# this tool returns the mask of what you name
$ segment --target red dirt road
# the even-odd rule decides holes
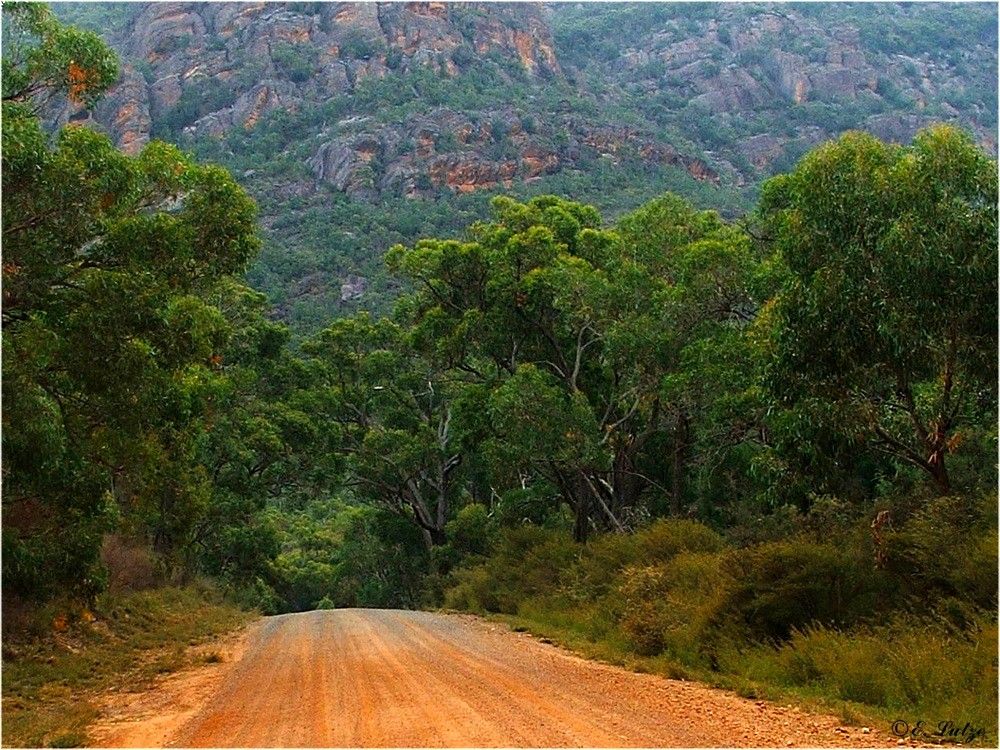
[[[212,747],[404,747],[857,746],[896,746],[893,740],[878,732],[842,726],[837,719],[750,700],[693,683],[640,674],[585,660],[501,626],[470,617],[405,611],[360,609],[323,611],[266,618],[250,634],[242,657],[215,675],[210,689],[204,690],[162,740],[169,746]],[[151,743],[139,722],[131,732],[105,734],[107,744],[127,745],[139,738]]]

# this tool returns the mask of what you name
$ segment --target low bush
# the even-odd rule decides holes
[[[894,586],[888,576],[874,568],[872,557],[853,546],[815,543],[802,538],[763,544],[728,555],[726,565],[733,585],[720,600],[713,620],[734,623],[743,628],[745,639],[752,641],[784,641],[791,635],[792,630],[813,623],[847,625],[860,622],[882,610],[891,603]]]
[[[473,503],[460,509],[454,519],[445,526],[450,545],[462,556],[485,554],[488,550],[491,536],[490,520],[486,506],[478,503]]]
[[[481,572],[474,569],[464,576],[460,575],[457,581],[474,610],[512,614],[516,613],[521,602],[529,597],[553,593],[558,590],[562,572],[572,566],[580,551],[569,538],[560,533],[529,525],[505,530],[495,552],[483,565]],[[458,606],[453,600],[446,596],[446,606]]]
[[[976,726],[995,726],[997,711],[996,623],[981,619],[968,629],[961,631],[924,619],[906,617],[884,626],[864,627],[849,633],[817,625],[795,632],[790,641],[778,650],[765,654],[765,658],[777,668],[772,676],[784,684],[817,688],[838,698],[887,709],[910,712],[928,719],[969,721]]]
[[[725,544],[721,536],[703,524],[691,520],[661,519],[636,535],[638,550],[644,561],[653,562],[669,560],[681,552],[717,552],[723,549]]]
[[[734,548],[709,528],[690,520],[661,520],[631,535],[600,535],[581,547],[570,540],[569,533],[530,525],[506,529],[494,550],[470,567],[459,567],[443,580],[445,605],[454,609],[509,615],[520,625],[596,656],[673,676],[706,678],[736,687],[749,696],[776,690],[859,706],[877,716],[901,715],[967,722],[987,728],[986,743],[995,739],[997,722],[996,527],[986,508],[970,509],[951,499],[920,504],[887,536],[887,564],[877,567],[868,514],[854,513],[834,499],[826,499],[817,512],[789,520],[790,537]]]
[[[969,608],[993,610],[997,609],[997,531],[995,514],[996,496],[975,502],[962,497],[945,497],[932,500],[921,508],[898,530],[888,533],[886,544],[887,569],[894,575],[910,598],[918,601],[923,608],[929,601],[933,607],[962,623],[967,621]]]
[[[107,571],[108,591],[115,593],[139,591],[166,584],[166,572],[162,563],[147,544],[131,540],[121,534],[109,534],[104,537],[100,552],[100,559]]]
[[[620,626],[623,633],[641,655],[654,655],[664,651],[674,659],[691,666],[715,667],[714,650],[721,631],[713,617],[720,610],[720,601],[733,587],[731,576],[725,566],[726,554],[704,552],[681,552],[670,562],[657,566],[631,567],[623,571],[619,591],[623,599]]]

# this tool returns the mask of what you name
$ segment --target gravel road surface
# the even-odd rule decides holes
[[[836,718],[744,698],[698,684],[635,673],[583,659],[504,626],[472,617],[392,610],[347,609],[268,617],[250,631],[240,657],[213,678],[210,689],[195,697],[161,744],[177,747],[530,747],[893,746],[897,743],[879,731],[843,726]],[[150,721],[168,726],[162,711],[145,712],[157,714],[130,725],[130,731],[104,734],[109,744],[151,743]]]

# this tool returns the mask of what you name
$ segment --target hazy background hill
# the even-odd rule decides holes
[[[332,316],[362,309],[384,312],[395,292],[380,263],[387,247],[426,235],[446,236],[485,214],[485,203],[497,192],[566,194],[596,204],[611,218],[668,189],[734,217],[747,208],[763,178],[790,167],[809,147],[846,129],[863,128],[885,139],[907,142],[920,126],[936,120],[958,122],[995,154],[997,11],[995,4],[784,4],[487,5],[431,3],[405,4],[297,3],[55,4],[62,18],[102,32],[124,62],[121,82],[92,113],[64,110],[57,120],[91,121],[110,133],[125,151],[135,151],[151,138],[165,138],[228,167],[260,203],[267,244],[249,279],[270,295],[277,313],[299,333],[315,331]]]

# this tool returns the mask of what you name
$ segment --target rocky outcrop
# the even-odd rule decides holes
[[[341,302],[355,301],[361,299],[364,295],[368,285],[367,278],[351,274],[345,279],[340,288],[340,296]]]
[[[376,174],[372,163],[384,153],[384,144],[376,136],[360,135],[344,141],[334,141],[324,144],[309,162],[317,180],[328,184],[338,191],[347,192],[359,197],[369,197],[374,195]]]
[[[149,140],[152,128],[148,94],[145,80],[132,68],[126,68],[117,87],[116,95],[105,99],[99,103],[94,115],[97,120],[106,124],[111,136],[123,151],[130,154],[137,154]]]
[[[556,76],[560,73],[550,32],[537,5],[459,5],[432,3],[325,3],[321,4],[241,3],[150,3],[137,13],[122,37],[111,40],[127,65],[126,79],[108,94],[113,108],[143,99],[154,117],[169,116],[183,101],[184,92],[206,87],[206,81],[224,84],[229,100],[184,124],[199,134],[215,135],[232,126],[252,127],[267,111],[300,103],[320,104],[348,92],[367,79],[384,77],[390,71],[405,71],[423,66],[455,76],[481,56],[493,55],[518,61],[529,76]],[[135,73],[143,70],[148,81]]]
[[[724,6],[694,22],[678,10],[676,18],[634,30],[603,74],[606,86],[592,105],[599,111],[613,102],[624,109],[649,96],[676,113],[646,110],[694,136],[682,149],[658,127],[623,127],[610,118],[573,116],[583,98],[540,110],[528,100],[475,109],[446,106],[399,121],[369,122],[351,112],[353,98],[387,76],[402,87],[408,73],[424,69],[446,78],[481,77],[484,63],[501,79],[518,69],[545,101],[544,88],[565,78],[550,26],[554,10],[531,4],[371,3],[188,3],[150,3],[136,11],[126,31],[113,42],[126,62],[122,79],[92,115],[124,149],[135,152],[148,140],[155,124],[166,137],[220,138],[235,130],[252,131],[274,113],[318,111],[338,102],[340,120],[309,133],[310,155],[304,159],[316,182],[365,200],[392,193],[417,198],[442,188],[462,192],[496,188],[582,166],[592,156],[684,169],[696,179],[719,183],[725,173],[738,184],[757,178],[803,144],[835,133],[824,124],[780,113],[812,105],[857,106],[857,125],[894,140],[904,140],[923,122],[964,116],[939,96],[942,91],[962,93],[964,84],[953,68],[919,57],[874,55],[852,23],[825,24],[788,6],[759,6],[749,13]],[[702,140],[703,133],[729,128],[738,136],[728,143]],[[990,128],[972,124],[984,144],[994,143]],[[66,111],[56,119],[89,119],[89,113]],[[884,97],[913,104],[902,113]],[[747,114],[768,127],[747,130]],[[585,95],[576,69],[568,79]],[[626,90],[639,100],[620,99]],[[820,132],[802,135],[811,126]]]
[[[568,113],[546,123],[526,122],[513,107],[477,113],[474,117],[443,107],[423,115],[415,115],[401,123],[380,123],[369,118],[351,118],[337,123],[338,135],[323,142],[307,162],[316,180],[353,197],[366,200],[383,195],[402,195],[415,199],[443,188],[460,193],[511,187],[515,181],[530,181],[576,166],[587,158],[606,157],[617,163],[629,160],[645,168],[664,166],[683,168],[696,179],[719,183],[719,174],[701,158],[685,155],[647,133],[628,127],[599,127]]]
[[[427,166],[431,184],[435,187],[445,187],[460,193],[466,193],[484,189],[491,189],[499,187],[510,188],[519,165],[514,161],[493,161],[482,157],[474,153],[457,153],[444,155],[434,158]]]

